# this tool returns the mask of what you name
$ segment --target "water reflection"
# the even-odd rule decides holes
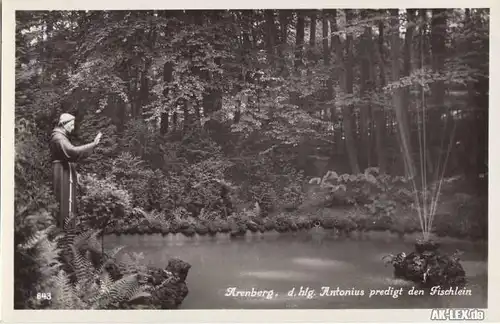
[[[313,277],[309,274],[295,271],[284,270],[286,271],[264,271],[242,272],[241,271],[240,276],[245,277],[252,277],[257,279],[276,280],[285,280],[292,281],[296,282],[302,280],[309,280]]]
[[[300,265],[312,268],[322,268],[337,269],[341,269],[345,270],[346,269],[353,268],[353,265],[347,262],[342,261],[338,260],[333,260],[321,258],[308,258],[303,257],[299,258],[293,258],[293,262]]]

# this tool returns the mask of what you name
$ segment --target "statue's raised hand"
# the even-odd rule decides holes
[[[102,134],[100,131],[96,136],[94,140],[94,143],[95,145],[99,144],[100,140],[102,136]]]

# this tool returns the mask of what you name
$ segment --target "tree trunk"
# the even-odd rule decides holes
[[[206,88],[202,98],[203,116],[208,117],[213,113],[220,110],[222,101],[222,95],[221,91],[214,86],[209,86],[211,87]],[[216,82],[213,82],[213,77],[207,71],[203,71],[198,67],[193,66],[192,69],[196,70],[195,74],[197,74],[201,79],[206,81],[209,85],[216,84]],[[204,11],[198,11],[194,16],[194,24],[198,27],[203,29],[205,25],[211,23],[205,21],[206,17]],[[220,66],[220,61],[218,57],[214,58],[214,62],[216,66]],[[218,44],[214,45],[216,50],[220,49]],[[215,12],[216,16],[213,18],[218,20],[218,13]],[[193,105],[188,105],[187,109],[191,109]],[[184,105],[184,109],[186,109]]]
[[[297,17],[296,38],[295,59],[295,63],[294,64],[296,69],[303,65],[302,64],[303,47],[304,39],[304,30],[305,26],[304,11],[302,10],[298,10],[297,13]]]
[[[144,107],[148,104],[149,100],[149,84],[148,75],[149,67],[151,60],[146,60],[144,70],[141,74],[141,78],[140,99],[140,103],[138,115],[142,117]]]
[[[360,46],[361,76],[360,92],[362,103],[360,109],[360,146],[359,161],[361,169],[363,170],[370,166],[370,152],[371,150],[369,142],[368,127],[370,112],[369,95],[368,93],[370,85],[370,62],[369,58],[371,54],[368,51],[369,42],[371,37],[371,27],[365,27],[365,29],[361,39]],[[365,20],[367,17],[365,10],[361,10],[361,19]]]
[[[328,72],[328,77],[326,81],[325,94],[323,97],[323,101],[330,102],[333,98],[333,82],[331,73],[332,73],[330,65],[330,53],[328,35],[328,17],[326,12],[323,12],[322,21],[322,34],[323,56],[323,61],[325,68]],[[327,120],[328,115],[331,110],[332,103],[325,105],[323,112],[324,112],[325,120]]]
[[[309,48],[309,60],[312,62],[313,66],[317,62],[317,58],[315,52],[316,43],[317,25],[317,14],[316,10],[313,10],[310,15],[310,27]]]
[[[269,61],[271,67],[275,66],[274,65],[275,59],[275,52],[274,48],[276,43],[277,35],[276,27],[275,22],[275,15],[273,10],[265,10],[265,17],[267,30],[266,33],[266,45],[268,56],[268,63]]]
[[[369,126],[370,132],[370,144],[369,166],[375,166],[377,156],[376,135],[376,112],[377,104],[373,102],[373,95],[376,90],[376,82],[377,76],[375,62],[375,54],[376,50],[374,46],[373,33],[372,28],[367,28],[367,47],[368,55],[369,77],[368,91],[369,91],[371,95],[368,103],[370,107],[370,122]],[[373,19],[376,11],[374,10],[369,10],[369,18]]]
[[[303,65],[303,54],[305,31],[304,33],[305,25],[304,10],[296,10],[297,17],[296,36],[296,44],[294,52],[294,75],[299,78],[300,74],[299,70]],[[301,105],[300,95],[299,91],[293,90],[290,93],[290,99],[293,104],[299,106],[299,109],[302,109],[302,103]]]
[[[475,100],[475,95],[474,82],[470,81],[467,84],[468,100],[468,104],[470,107],[474,107],[476,105]],[[473,28],[470,10],[471,9],[467,8],[465,10],[465,17],[464,21],[465,27],[467,31]],[[462,49],[465,53],[468,53],[473,50],[471,43],[467,42],[463,42],[465,43]],[[469,67],[472,67],[470,63],[470,60],[467,60],[466,63]]]
[[[346,147],[352,173],[356,174],[360,172],[355,144],[353,126],[353,103],[348,103],[343,110],[343,117],[344,131],[346,142]],[[345,64],[346,73],[345,78],[345,92],[349,95],[353,95],[353,83],[354,79],[353,70],[353,34],[349,33],[346,37],[346,42],[347,58]],[[348,26],[351,22],[352,18],[352,10],[346,8],[346,22]]]
[[[443,161],[445,160],[438,157],[442,154],[441,144],[442,136],[442,124],[441,117],[442,113],[446,112],[444,104],[445,94],[445,85],[443,80],[435,80],[431,86],[432,105],[429,114],[429,122],[427,127],[429,144],[431,151],[431,156],[434,161]],[[432,9],[431,33],[432,67],[433,73],[442,73],[444,68],[444,64],[446,52],[446,46],[445,42],[446,38],[446,9]],[[438,166],[434,172],[435,178],[439,171],[440,167]]]
[[[192,117],[190,111],[192,107],[192,103],[190,101],[186,100],[183,103],[182,108],[183,106],[183,129],[184,133],[190,132],[189,131],[193,124],[192,121]]]
[[[322,21],[322,36],[323,54],[323,58],[325,66],[329,67],[330,63],[330,53],[329,49],[328,30],[328,17],[326,12],[323,12]]]
[[[344,68],[344,54],[341,40],[338,34],[337,13],[337,9],[328,9],[327,11],[330,17],[330,28],[331,50],[335,55],[334,65],[335,65],[332,77],[332,101],[336,96],[333,85],[336,81],[343,90],[344,88],[344,78],[345,73]],[[334,126],[334,142],[336,146],[336,153],[342,153],[344,149],[344,141],[342,138],[343,127],[337,125],[341,125],[338,120],[336,103],[334,101],[330,111],[331,121]]]
[[[408,123],[405,117],[402,99],[402,91],[400,87],[393,90],[393,107],[395,112],[398,132],[401,150],[402,152],[406,175],[411,177],[414,176],[415,169],[413,164],[413,160],[409,148]],[[399,25],[399,9],[391,9],[391,50],[392,68],[391,70],[392,82],[397,82],[400,78],[400,48]]]
[[[310,35],[309,44],[311,48],[314,48],[316,44],[316,35],[317,19],[317,15],[316,11],[312,11],[312,12],[310,15]]]
[[[177,130],[178,120],[178,116],[177,109],[175,109],[172,115],[172,126],[174,131]]]
[[[150,84],[148,76],[153,60],[151,57],[145,57],[144,62],[144,69],[141,75],[140,103],[140,115],[142,116],[143,111],[144,107],[149,104],[149,92]],[[155,27],[151,25],[151,27],[146,38],[147,39],[146,43],[152,53],[155,46],[157,33]]]
[[[428,115],[427,117],[427,108],[425,90],[423,86],[419,86],[419,97],[420,104],[418,108],[419,114],[419,123],[421,123],[419,130],[419,143],[420,163],[425,178],[428,172],[432,173],[434,166],[431,158],[429,154],[430,151],[427,145],[428,134],[427,130],[423,128],[424,124],[427,128]],[[417,51],[418,55],[418,66],[422,71],[426,66],[430,56],[429,54],[427,38],[427,9],[419,9],[419,23],[420,27],[419,30],[419,47]]]
[[[248,82],[247,77],[247,72],[246,67],[248,66],[249,58],[252,49],[252,43],[250,37],[250,26],[248,22],[252,19],[245,11],[242,17],[243,21],[242,26],[243,27],[242,38],[243,39],[241,51],[241,68],[240,81],[244,82]],[[242,101],[247,105],[248,99],[246,95],[241,95],[235,114],[233,121],[233,123],[239,123],[241,116]],[[237,85],[237,91],[240,92],[243,87]]]
[[[384,106],[383,104],[378,104],[375,108],[375,126],[376,146],[378,166],[381,173],[387,173],[387,160],[385,147],[386,139],[386,120]],[[384,25],[383,21],[379,21],[378,26],[379,35],[378,36],[378,48],[372,52],[375,53],[375,58],[379,67],[379,79],[380,77],[379,93],[383,93],[383,89],[386,85],[386,76],[384,50]]]
[[[134,119],[138,117],[139,98],[140,98],[138,94],[138,71],[137,67],[132,66],[131,69],[131,78],[130,78],[132,86],[131,87],[131,94],[130,94],[132,109],[132,116]]]
[[[307,52],[309,54],[307,55],[308,61],[308,66],[314,67],[317,62],[315,52],[316,41],[317,19],[317,14],[315,10],[312,10],[312,11],[309,16],[310,18],[310,27],[309,48]],[[312,69],[308,68],[307,71],[308,78],[312,83]],[[309,101],[308,106],[310,106],[314,105],[314,102],[310,102]]]
[[[173,78],[173,63],[167,61],[164,65],[163,71],[164,89],[163,94],[166,99],[168,97],[169,89],[169,83],[172,82]],[[165,135],[168,131],[169,125],[169,111],[166,109],[161,115],[160,133]]]
[[[281,74],[286,75],[287,70],[287,66],[286,62],[283,58],[285,54],[284,54],[287,47],[288,31],[288,26],[290,14],[290,10],[279,10],[280,33],[280,46],[278,47],[279,55],[279,60],[280,64],[279,65]]]
[[[415,28],[415,9],[407,9],[407,23],[405,36],[404,51],[403,76],[410,76],[411,72],[412,62],[412,53],[413,35]],[[411,87],[409,86],[404,88],[402,92],[402,115],[405,121],[408,126],[408,130],[407,134],[408,138],[408,150],[413,157],[413,153],[412,126],[411,128],[413,118],[410,118],[411,104],[410,96],[411,94]]]

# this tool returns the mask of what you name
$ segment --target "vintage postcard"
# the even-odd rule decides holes
[[[498,35],[498,7],[492,2],[432,2],[266,3],[188,2],[168,5],[159,1],[80,2],[7,0],[3,2],[2,24],[2,319],[6,322],[223,322],[470,321],[499,321],[497,276],[489,274],[499,260],[489,248],[495,240],[495,174],[488,166],[495,153],[494,90]],[[70,320],[65,310],[77,312]]]

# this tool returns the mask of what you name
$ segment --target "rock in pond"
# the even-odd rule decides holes
[[[427,240],[425,241],[418,241],[415,245],[415,250],[407,255],[403,252],[391,257],[390,261],[394,268],[394,277],[407,280],[417,283],[421,288],[428,288],[436,286],[441,286],[441,288],[458,287],[460,288],[466,285],[466,274],[460,262],[459,258],[454,255],[449,255],[444,253],[439,250],[440,245],[436,242]]]

